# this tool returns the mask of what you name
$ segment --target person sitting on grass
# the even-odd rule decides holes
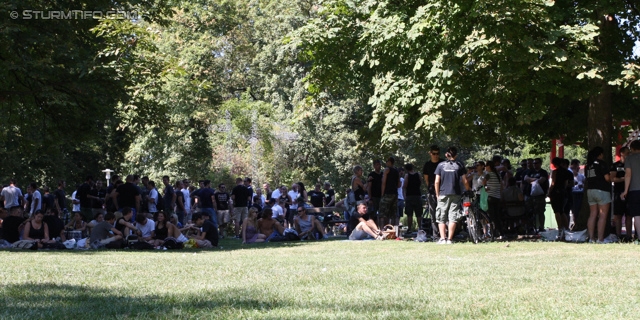
[[[91,230],[99,223],[104,221],[104,213],[100,212],[98,212],[94,215],[94,219],[90,222],[87,224],[88,234],[90,234]],[[114,216],[115,218],[115,213]]]
[[[123,207],[121,213],[122,211],[122,217],[118,219],[116,223],[115,228],[119,230],[122,234],[125,239],[133,232],[137,232],[138,228],[132,224],[131,220],[133,215],[133,210],[129,207]]]
[[[324,232],[322,224],[312,215],[307,215],[305,206],[298,206],[297,211],[297,215],[294,219],[294,226],[298,234],[301,239],[316,239],[315,233],[317,232],[320,236],[318,239],[327,238]]]
[[[252,206],[249,210],[248,218],[243,221],[242,228],[242,234],[243,244],[253,243],[258,242],[265,242],[266,236],[258,232],[257,225],[257,220],[256,222],[257,217],[258,209]]]
[[[265,208],[262,213],[262,218],[257,221],[257,227],[258,231],[266,237],[266,241],[268,241],[272,238],[276,236],[282,236],[284,233],[284,227],[276,220],[272,217],[273,213],[272,209],[268,208]]]
[[[190,237],[196,240],[197,248],[206,248],[217,247],[218,243],[218,233],[217,229],[215,225],[210,219],[206,219],[202,213],[193,213],[192,219],[196,227],[201,228],[199,231],[199,235]]]
[[[87,225],[83,219],[83,218],[82,214],[76,213],[75,212],[72,219],[65,227],[66,230],[81,231],[82,233],[82,237],[84,238],[86,234]]]
[[[42,248],[44,244],[55,243],[55,240],[50,240],[49,234],[48,225],[43,221],[44,215],[41,210],[36,210],[32,218],[25,226],[23,236],[23,240],[27,240],[36,241],[38,248]]]
[[[182,224],[179,222],[177,214],[172,214],[170,217],[169,222],[170,222],[175,226],[179,228],[183,228],[183,224]]]
[[[153,239],[153,233],[155,229],[155,222],[147,218],[147,213],[141,213],[136,216],[136,226],[138,229],[137,233],[141,240],[149,242]]]
[[[166,222],[166,226],[168,238],[173,238],[176,242],[180,243],[184,243],[188,241],[189,240],[183,233],[183,231],[187,231],[191,228],[188,226],[184,228],[179,228],[174,224],[170,222]],[[164,240],[167,241],[167,239]]]
[[[109,212],[105,215],[104,220],[98,223],[93,227],[90,238],[91,247],[95,249],[113,242],[122,240],[123,236],[122,232],[114,227],[113,226],[116,219],[114,213]]]
[[[167,221],[165,213],[161,211],[157,213],[155,225],[155,228],[152,233],[151,237],[152,239],[148,242],[156,247],[161,246],[164,242],[167,237],[169,237],[169,232],[168,225],[171,223]]]
[[[348,225],[348,233],[350,230],[349,240],[363,240],[370,236],[377,240],[383,240],[382,232],[378,229],[376,224],[369,216],[367,209],[367,205],[366,201],[358,201],[355,214],[351,216]]]

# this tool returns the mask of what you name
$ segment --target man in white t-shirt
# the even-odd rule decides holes
[[[183,179],[183,187],[182,191],[184,196],[184,206],[186,215],[190,217],[191,211],[191,201],[189,187],[191,182],[187,179]],[[190,219],[185,219],[185,221],[192,220]]]
[[[282,194],[280,189],[284,186],[279,186],[281,187],[277,188],[272,192],[271,199],[276,199],[276,202],[277,200]]]
[[[403,192],[404,178],[405,172],[403,168],[399,168],[398,170],[400,178],[400,187],[396,189],[398,194],[397,213],[397,222],[399,223],[404,211],[405,204]]]
[[[291,190],[287,193],[289,196],[291,200],[291,204],[289,206],[289,211],[286,215],[286,218],[289,223],[289,226],[293,226],[293,218],[297,215],[296,213],[298,205],[298,204],[297,200],[300,195],[299,191],[298,193],[299,188],[298,184],[294,183],[295,184],[292,184]]]
[[[76,187],[76,189],[72,194],[71,198],[72,202],[72,212],[77,213],[75,212],[80,212],[80,200],[76,197],[77,193],[77,190],[79,186],[78,184]]]
[[[4,208],[10,213],[8,214],[13,214],[13,211],[20,209],[20,200],[24,202],[25,201],[22,193],[20,189],[15,186],[16,182],[15,179],[11,179],[8,187],[3,188],[0,194],[0,200],[4,201]]]
[[[282,223],[283,223],[285,218],[284,209],[283,211],[285,201],[281,199],[282,200],[278,200],[277,199],[278,203],[274,204],[272,208],[272,218]],[[270,201],[274,201],[276,200],[272,200]]]
[[[148,187],[148,194],[147,198],[148,204],[148,209],[149,213],[155,214],[158,210],[157,209],[158,198],[159,198],[158,192],[155,186],[155,182],[154,181],[150,181],[147,183]]]
[[[136,217],[136,226],[138,229],[137,233],[140,238],[145,241],[152,240],[152,235],[155,228],[155,222],[149,219],[143,214],[138,214]]]
[[[29,212],[32,216],[37,210],[41,210],[42,204],[42,198],[41,194],[38,190],[37,188],[37,184],[34,182],[27,187],[27,191],[31,196],[31,204]]]

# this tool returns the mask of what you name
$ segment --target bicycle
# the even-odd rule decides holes
[[[486,212],[480,209],[478,198],[474,192],[468,191],[463,195],[462,200],[463,213],[466,218],[467,231],[468,231],[470,240],[474,243],[493,241],[493,235],[495,232],[494,224],[489,217]]]

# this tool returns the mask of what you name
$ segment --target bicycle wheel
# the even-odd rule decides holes
[[[476,226],[480,226],[479,229],[483,235],[480,237],[483,241],[494,241],[495,228],[493,223],[487,214],[483,211],[479,211],[476,215]]]
[[[469,208],[467,219],[467,230],[471,241],[476,244],[479,242],[480,238],[478,232],[482,230],[480,225],[478,225],[476,216],[474,210],[471,208]]]

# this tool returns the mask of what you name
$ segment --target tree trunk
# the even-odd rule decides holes
[[[597,80],[597,84],[600,88],[599,92],[590,98],[587,123],[588,137],[588,146],[589,150],[597,146],[604,148],[604,159],[610,166],[612,163],[612,145],[611,141],[612,127],[612,87],[602,80]],[[580,213],[577,218],[574,230],[583,230],[587,228],[587,222],[589,215],[589,206],[587,202],[587,196],[585,191],[582,208]],[[584,189],[588,188],[587,184]]]

